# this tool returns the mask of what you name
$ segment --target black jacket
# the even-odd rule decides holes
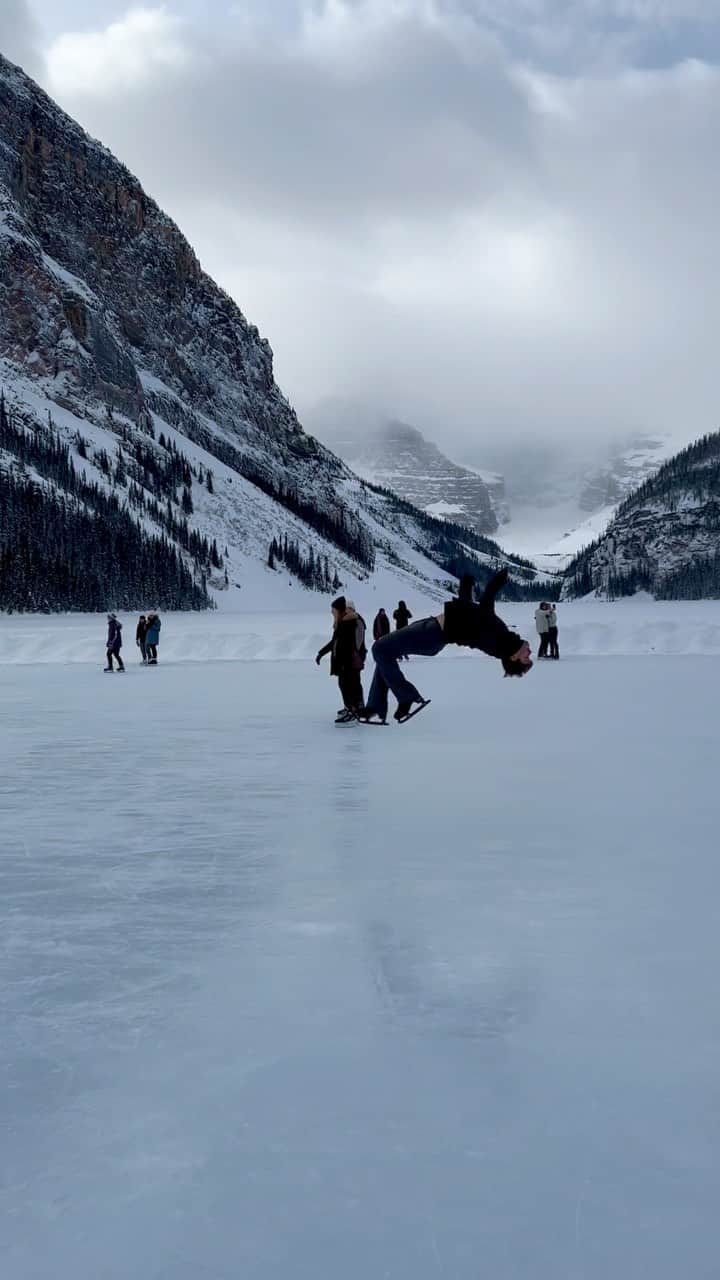
[[[473,580],[468,574],[461,579],[458,598],[447,602],[444,608],[444,632],[446,643],[478,649],[498,659],[508,658],[518,651],[522,644],[522,638],[510,630],[495,613],[496,596],[508,578],[507,570],[503,569],[491,579],[478,603],[472,602]]]
[[[142,643],[145,639],[148,627],[147,621],[139,621],[137,625],[136,634],[136,643]]]
[[[334,630],[332,638],[319,652],[317,656],[321,658],[331,652],[331,675],[339,676],[356,669],[354,658],[358,652],[357,645],[357,623],[363,619],[357,613],[351,612],[340,620]]]
[[[413,615],[406,607],[402,608],[398,606],[394,612],[393,617],[395,621],[397,630],[405,628],[408,624]]]

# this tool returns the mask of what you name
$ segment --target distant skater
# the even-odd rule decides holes
[[[147,630],[145,639],[147,655],[147,665],[157,665],[158,660],[157,649],[160,637],[161,621],[156,612],[150,612],[147,617]]]
[[[412,617],[413,616],[409,610],[404,600],[400,600],[397,607],[394,612],[393,616],[396,626],[396,631],[400,631],[407,628]],[[410,654],[402,652],[401,657],[407,660]]]
[[[419,656],[436,656],[448,643],[480,650],[501,661],[506,676],[523,676],[533,667],[529,643],[510,630],[495,612],[495,598],[509,576],[505,568],[488,583],[479,603],[473,603],[473,579],[468,575],[461,579],[458,598],[448,601],[440,615],[426,618],[375,642],[372,652],[376,667],[367,703],[359,719],[365,721],[386,721],[387,715],[388,687],[399,703],[393,717],[399,722],[404,722],[427,704],[415,686],[404,677],[397,661],[406,652]],[[412,710],[414,704],[419,704],[416,711]]]
[[[120,651],[122,646],[122,626],[115,613],[110,613],[107,618],[108,624],[108,629],[106,645],[107,664],[104,669],[107,673],[114,671],[113,658],[117,661],[118,669],[121,673],[125,670]]]
[[[332,602],[333,634],[330,641],[318,651],[315,659],[318,666],[326,654],[331,653],[331,675],[337,676],[343,705],[337,715],[335,724],[348,724],[355,720],[363,706],[364,699],[361,677],[366,655],[365,638],[365,622],[355,609],[354,604],[343,596],[339,596]]]
[[[147,664],[147,649],[146,640],[148,625],[145,615],[141,614],[139,618],[136,630],[136,645],[140,648],[142,664]]]
[[[537,657],[540,659],[544,659],[548,657],[549,631],[549,605],[545,602],[541,602],[535,612],[535,618],[536,628],[540,641]]]
[[[559,660],[558,632],[557,611],[554,604],[551,603],[548,607],[548,629],[549,655],[550,659]]]
[[[381,607],[376,616],[373,623],[373,639],[377,640],[390,633],[390,621],[384,608]]]

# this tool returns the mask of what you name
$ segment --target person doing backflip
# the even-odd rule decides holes
[[[415,686],[404,677],[397,660],[407,653],[419,656],[436,656],[448,643],[480,650],[501,661],[506,676],[524,676],[533,666],[529,643],[510,630],[495,612],[496,596],[509,577],[505,568],[490,579],[478,604],[473,602],[474,580],[467,574],[460,582],[458,598],[448,601],[440,615],[426,618],[374,642],[372,653],[376,666],[368,700],[359,717],[361,721],[387,720],[388,688],[399,702],[393,717],[399,722],[404,722],[427,704]],[[419,704],[416,711],[412,711],[413,704]]]

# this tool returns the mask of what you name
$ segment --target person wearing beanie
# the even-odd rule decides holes
[[[319,650],[315,660],[318,666],[326,654],[331,653],[331,675],[337,677],[344,706],[337,714],[336,724],[349,724],[353,722],[362,708],[364,700],[361,677],[367,651],[365,645],[365,622],[355,609],[354,602],[340,595],[332,602],[333,634],[329,643]]]
[[[473,579],[468,574],[461,579],[457,598],[447,602],[441,615],[423,619],[406,628],[377,640],[373,645],[372,654],[376,664],[375,672],[367,703],[360,717],[362,721],[387,720],[388,687],[399,702],[393,718],[402,723],[427,705],[415,686],[403,676],[397,661],[406,653],[422,656],[434,656],[449,644],[478,649],[501,661],[506,676],[524,676],[533,666],[529,643],[510,630],[495,612],[496,596],[509,577],[505,568],[490,580],[478,604],[473,601]],[[419,704],[416,711],[412,711],[413,704]]]

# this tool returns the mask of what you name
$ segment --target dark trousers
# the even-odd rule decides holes
[[[147,647],[144,639],[140,639],[142,640],[138,640],[138,646],[140,650],[143,663],[147,661]]]
[[[340,691],[346,709],[355,710],[363,706],[364,698],[360,671],[350,668],[339,675],[338,680]]]
[[[559,659],[558,634],[558,628],[556,627],[550,627],[548,631],[548,637],[550,653],[550,657],[554,659]]]
[[[372,653],[376,666],[367,705],[368,709],[385,718],[387,714],[388,687],[399,703],[422,701],[421,696],[415,686],[404,677],[397,661],[406,655],[434,656],[445,647],[444,633],[436,619],[431,617],[417,622],[375,642]]]
[[[152,644],[146,644],[146,648],[148,657],[148,661],[153,663],[157,663],[157,646]]]
[[[547,631],[540,635],[540,643],[538,651],[538,658],[548,657],[548,646],[550,638],[550,633]]]
[[[112,671],[113,667],[113,657],[117,660],[118,668],[123,671],[124,665],[121,658],[119,646],[115,646],[107,650],[107,665]]]

